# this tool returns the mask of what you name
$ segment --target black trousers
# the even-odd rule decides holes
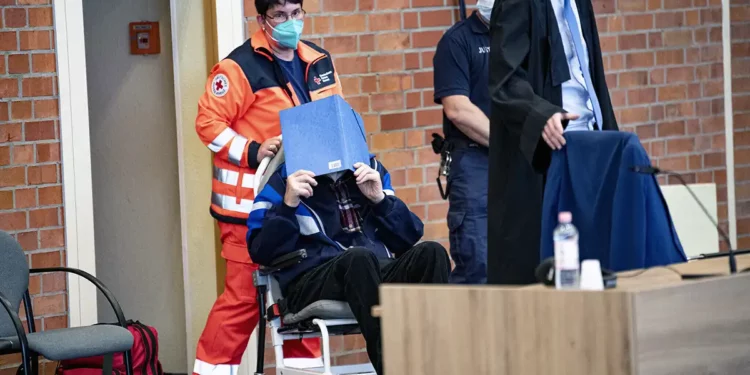
[[[379,293],[378,288],[381,283],[447,283],[450,272],[450,260],[443,246],[434,242],[425,242],[417,245],[396,259],[379,259],[369,250],[362,248],[352,248],[330,261],[315,268],[299,277],[288,286],[285,297],[287,309],[295,313],[317,300],[339,300],[348,302],[366,341],[368,356],[378,374],[383,375],[382,362],[381,333],[380,320],[371,316],[371,308],[379,303]]]

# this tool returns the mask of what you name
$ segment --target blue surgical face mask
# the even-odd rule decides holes
[[[270,37],[284,47],[296,50],[299,42],[304,25],[304,21],[302,20],[290,19],[274,27],[268,25],[272,31]]]
[[[477,9],[482,16],[487,20],[489,21],[491,17],[492,10],[494,5],[495,0],[478,0],[477,5]]]

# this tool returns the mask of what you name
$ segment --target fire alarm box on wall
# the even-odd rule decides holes
[[[157,22],[134,22],[129,24],[130,44],[131,54],[139,55],[160,54],[159,22]]]

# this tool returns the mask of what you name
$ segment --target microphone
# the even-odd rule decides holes
[[[659,169],[659,168],[651,166],[632,166],[630,170],[636,173],[654,175],[658,175],[660,174],[673,176],[677,178],[681,185],[685,187],[692,197],[694,201],[698,204],[706,216],[718,231],[723,241],[729,250],[729,264],[730,272],[734,275],[737,271],[735,253],[728,235],[724,231],[721,227],[713,218],[707,209],[686,182],[681,174],[672,171]],[[690,278],[695,278],[691,276]]]

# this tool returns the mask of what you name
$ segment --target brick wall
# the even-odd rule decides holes
[[[735,138],[735,166],[737,210],[738,247],[742,249],[750,248],[750,1],[732,0],[731,24],[732,40],[732,75],[733,103]]]
[[[57,90],[52,8],[50,0],[0,0],[0,230],[8,231],[16,237],[26,252],[29,263],[32,267],[60,266],[64,261],[64,237]],[[29,288],[33,298],[37,329],[55,329],[67,326],[66,303],[66,281],[63,274],[32,275]],[[21,356],[0,356],[0,375],[14,374]],[[40,369],[46,373],[54,372],[54,363],[45,363]]]

